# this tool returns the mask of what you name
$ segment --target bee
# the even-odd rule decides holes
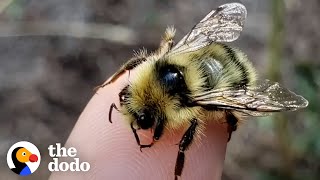
[[[247,13],[245,6],[238,3],[228,3],[220,6],[213,10],[198,23],[178,43],[174,44],[175,29],[171,27],[167,28],[161,41],[159,49],[149,55],[145,50],[138,53],[120,68],[115,74],[99,87],[103,87],[116,81],[122,74],[133,69],[137,72],[135,77],[120,91],[119,96],[120,105],[118,109],[114,102],[109,109],[109,120],[112,124],[111,116],[114,108],[122,113],[129,123],[137,143],[140,149],[150,147],[163,135],[164,129],[169,131],[185,127],[186,130],[179,143],[174,175],[176,179],[181,176],[185,160],[185,151],[191,146],[195,136],[199,136],[208,121],[224,122],[228,124],[229,142],[233,131],[237,130],[238,122],[249,116],[266,116],[273,112],[292,111],[307,107],[308,101],[304,98],[283,87],[279,83],[266,80],[258,80],[254,67],[242,51],[222,43],[234,41],[239,37],[244,25]],[[138,129],[151,129],[153,133],[153,141],[149,144],[141,144],[137,133]]]

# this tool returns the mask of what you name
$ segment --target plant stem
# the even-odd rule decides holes
[[[275,81],[281,81],[281,60],[283,56],[284,34],[284,16],[285,8],[283,0],[272,0],[272,4],[271,23],[272,28],[270,36],[270,40],[269,44],[270,54],[269,66],[268,70],[269,78]],[[288,130],[288,122],[283,114],[276,114],[273,119],[276,136],[278,140],[281,155],[283,164],[282,165],[282,169],[283,173],[286,177],[290,178],[292,174],[292,169],[293,159],[292,152],[290,148],[290,144],[291,144],[289,135]]]

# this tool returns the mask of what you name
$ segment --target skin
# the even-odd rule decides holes
[[[65,147],[75,147],[77,150],[77,156],[80,160],[80,163],[85,161],[90,163],[91,167],[88,172],[53,172],[50,178],[51,180],[66,179],[70,180],[77,179],[147,179],[162,180],[166,179],[173,180],[175,166],[178,150],[178,144],[185,130],[183,129],[174,132],[164,131],[164,135],[160,139],[153,147],[140,150],[138,146],[128,123],[121,114],[114,110],[112,117],[112,125],[108,120],[108,114],[111,103],[115,102],[119,108],[119,103],[118,94],[128,80],[128,73],[126,73],[115,82],[98,90],[87,105],[78,120],[66,143]],[[196,138],[192,145],[186,152],[186,159],[184,168],[180,179],[186,180],[191,179],[204,179],[217,180],[221,178],[228,136],[227,124],[210,122],[201,138]],[[153,134],[149,131],[143,131],[139,130],[138,133],[142,144],[150,144]],[[60,158],[59,161],[74,161],[73,158],[65,159]],[[134,72],[130,72],[130,77],[134,77]]]

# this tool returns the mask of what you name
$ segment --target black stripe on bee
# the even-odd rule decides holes
[[[249,75],[248,71],[244,64],[237,58],[237,55],[235,51],[230,47],[226,45],[222,44],[223,49],[226,51],[227,55],[232,61],[233,62],[239,67],[242,72],[242,80],[239,82],[234,83],[235,86],[244,86],[248,84],[249,82],[249,78],[248,80]]]

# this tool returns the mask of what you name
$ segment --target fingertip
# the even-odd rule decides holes
[[[118,81],[98,90],[94,95],[81,115],[67,142],[67,147],[77,147],[79,158],[89,162],[91,166],[91,170],[82,176],[87,179],[174,179],[175,164],[176,162],[179,148],[177,144],[184,133],[183,129],[173,132],[166,130],[161,138],[150,148],[146,148],[141,151],[135,140],[129,124],[119,112],[115,111],[109,112],[112,103],[118,104],[119,99],[118,95],[120,91],[124,86],[124,76],[118,80]],[[181,179],[219,179],[221,178],[224,159],[227,141],[227,127],[223,124],[213,123],[209,123],[204,130],[204,136],[195,141],[189,149],[185,153],[185,164],[182,173]],[[139,131],[139,135],[142,144],[149,144],[152,140],[152,133],[149,131]],[[71,177],[79,177],[70,175],[66,176],[61,174],[55,179],[77,179]],[[109,122],[109,118],[112,118],[112,123]]]

